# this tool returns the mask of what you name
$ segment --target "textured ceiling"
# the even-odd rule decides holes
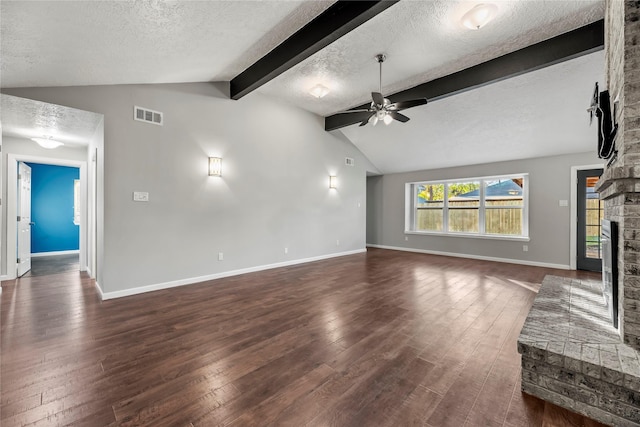
[[[333,3],[325,1],[171,1],[146,0],[126,1],[11,1],[3,0],[0,4],[2,64],[2,87],[59,86],[210,81],[226,81],[238,74]]]
[[[452,96],[405,111],[412,119],[404,124],[395,122],[387,126],[381,125],[360,127],[353,125],[341,130],[383,173],[389,173],[467,165],[580,152],[595,151],[597,136],[597,125],[590,126],[587,110],[594,83],[604,81],[604,52],[600,51],[533,72]]]
[[[328,115],[370,101],[370,93],[379,89],[379,69],[374,55],[385,52],[387,59],[383,66],[383,93],[393,93],[469,67],[555,36],[603,18],[604,14],[604,2],[587,0],[567,1],[496,1],[498,8],[496,18],[479,31],[468,30],[460,24],[460,17],[475,4],[467,1],[440,0],[436,1],[401,1],[379,15],[259,89],[264,94],[281,97],[287,101],[321,115]],[[331,93],[320,99],[315,99],[307,92],[318,82],[331,89]]]
[[[2,123],[2,135],[26,138],[41,137],[50,137],[71,146],[87,145],[94,134],[103,117],[101,114],[94,113],[67,107],[1,94],[0,99],[0,115]]]
[[[148,0],[126,1],[0,1],[1,87],[61,86],[230,80],[331,5],[334,1],[170,1]],[[257,90],[323,116],[369,101],[371,91],[378,89],[378,67],[373,55],[384,52],[388,57],[383,69],[383,93],[392,93],[477,64],[601,19],[604,15],[604,0],[491,0],[499,8],[495,19],[479,31],[469,31],[460,24],[460,16],[481,1],[443,0],[423,1],[403,0]],[[395,123],[388,127],[345,128],[344,132],[383,172],[395,172],[588,150],[593,137],[580,118],[594,81],[601,79],[604,62],[601,53],[474,90],[407,111],[412,120],[404,125]],[[320,82],[332,91],[319,101],[308,94],[308,89]],[[557,101],[541,104],[540,93],[546,93]]]

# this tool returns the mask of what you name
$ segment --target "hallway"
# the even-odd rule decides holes
[[[68,254],[66,255],[60,255],[41,257],[33,257],[31,261],[31,270],[21,277],[34,277],[71,272],[74,271],[79,271],[79,254]]]

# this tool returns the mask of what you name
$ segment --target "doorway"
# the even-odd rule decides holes
[[[601,222],[604,216],[604,205],[595,189],[596,184],[603,172],[602,167],[597,169],[577,170],[577,188],[576,192],[577,220],[576,246],[577,250],[576,259],[576,268],[580,270],[596,271],[601,272],[602,265]]]
[[[19,211],[18,250],[19,255],[18,270],[18,277],[32,277],[76,271],[80,271],[79,256],[79,247],[80,237],[79,228],[81,216],[80,203],[80,171],[78,167],[49,164],[19,162],[19,174],[18,178],[20,190],[19,196],[21,200],[18,204]],[[30,200],[23,200],[22,188],[27,184],[23,178],[27,175],[23,170],[29,170],[30,192],[25,197],[30,197]],[[20,224],[28,220],[22,214],[23,209],[30,213],[30,219],[27,230],[22,230]],[[30,242],[23,242],[22,235],[30,235]],[[30,264],[30,269],[22,268],[22,264]],[[30,245],[30,252],[28,247],[23,249],[22,245]]]
[[[74,265],[76,261],[68,259],[71,254],[61,250],[57,255],[64,256],[59,259],[53,260],[50,264],[46,262],[39,262],[39,258],[35,258],[38,271],[50,272],[70,268],[81,271],[86,270],[87,262],[87,169],[85,161],[66,160],[15,154],[9,153],[7,165],[7,267],[8,279],[14,278],[26,271],[18,271],[18,229],[19,225],[18,218],[18,169],[20,163],[64,166],[79,169],[79,218],[75,218],[75,212],[68,212],[69,219],[78,221],[78,252],[72,256],[77,259],[78,268]],[[32,217],[30,222],[34,222]],[[43,264],[42,269],[39,264]]]

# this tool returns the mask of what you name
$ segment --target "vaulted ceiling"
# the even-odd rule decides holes
[[[0,6],[0,28],[2,56],[1,87],[61,86],[208,81],[230,81],[333,5],[332,1],[83,1],[1,1]],[[342,36],[255,89],[261,94],[279,99],[326,117],[369,101],[371,92],[378,89],[378,66],[373,57],[380,52],[388,55],[383,70],[383,92],[388,95],[458,72],[600,20],[604,14],[603,0],[493,1],[499,9],[494,20],[478,31],[468,30],[460,24],[460,17],[478,2],[450,0],[417,1],[406,0],[387,5]],[[603,82],[604,58],[601,50],[544,68],[440,99],[404,112],[412,121],[376,127],[351,125],[334,132],[342,132],[384,173],[585,151],[592,149],[596,131],[589,127],[585,111],[594,81]],[[324,98],[316,99],[307,92],[319,82],[331,90]]]

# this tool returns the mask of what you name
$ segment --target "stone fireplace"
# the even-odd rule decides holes
[[[606,69],[609,91],[613,99],[618,101],[615,108],[618,127],[615,143],[616,155],[605,169],[597,187],[605,206],[605,218],[617,223],[619,229],[618,240],[618,272],[619,294],[618,306],[620,334],[624,343],[640,351],[640,2],[612,0],[607,1],[605,46],[607,62]]]
[[[544,280],[518,340],[518,350],[522,355],[522,387],[523,391],[612,426],[640,426],[640,1],[606,0],[605,25],[605,42],[607,87],[611,98],[615,103],[614,112],[618,128],[615,140],[615,154],[609,161],[596,188],[604,202],[606,219],[615,223],[618,228],[617,260],[618,304],[618,329],[614,329],[608,309],[602,297],[603,283],[596,281],[582,281],[549,276]]]

